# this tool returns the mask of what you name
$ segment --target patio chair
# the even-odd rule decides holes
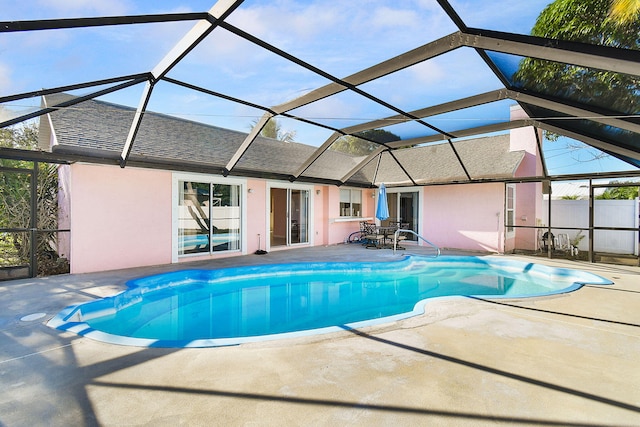
[[[396,249],[404,250],[405,248],[400,245],[403,241],[407,240],[408,236],[406,231],[401,231],[397,233],[396,245]],[[408,230],[409,228],[409,223],[400,223],[399,226],[399,230]]]
[[[571,250],[571,245],[569,237],[570,236],[566,233],[559,233],[554,242],[555,244],[555,248],[558,250],[566,252],[570,252]]]
[[[549,247],[550,245],[553,252],[555,249],[555,237],[553,234],[546,231],[543,234],[543,230],[539,229],[538,232],[538,249],[542,252],[548,252]]]
[[[383,234],[379,233],[378,229],[374,223],[364,223],[365,231],[365,248],[374,248],[378,249],[382,248],[382,242],[384,238]]]
[[[365,221],[361,221],[359,230],[351,233],[346,240],[347,243],[359,243],[364,244],[368,241],[366,240],[367,230],[367,226],[368,222]]]

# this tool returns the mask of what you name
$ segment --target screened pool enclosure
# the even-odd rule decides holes
[[[47,116],[115,124],[116,132],[75,135],[40,135],[41,148],[1,144],[2,175],[23,174],[16,162],[65,163],[84,162],[143,167],[343,186],[352,188],[403,187],[494,182],[517,185],[540,184],[547,190],[554,181],[594,179],[634,183],[640,174],[640,17],[623,18],[609,12],[612,1],[588,0],[579,14],[568,1],[464,1],[460,0],[347,2],[333,1],[212,1],[95,3],[91,5],[34,5],[28,0],[3,10],[0,34],[3,55],[0,64],[0,128],[8,133]],[[536,133],[541,170],[529,176],[495,174],[504,169],[483,145],[484,137],[504,134],[517,128]],[[203,140],[197,132],[177,135],[168,127],[161,135],[182,150],[178,157],[149,142],[148,134],[156,117],[151,112],[205,124],[229,131],[220,141]],[[237,245],[233,188],[224,189],[226,205],[216,206],[215,189],[184,182],[183,197],[207,198],[208,209],[226,209],[220,238],[224,245]],[[43,230],[33,223],[18,227],[0,223],[0,234],[31,233],[31,241]],[[126,106],[119,111],[86,106],[93,100]],[[578,227],[593,238],[598,224],[591,221]],[[205,250],[192,235],[183,251]],[[514,104],[526,113],[520,116],[511,115]],[[635,236],[638,242],[637,225],[625,225]],[[538,240],[538,228],[532,227],[531,241]],[[215,146],[214,150],[198,150],[198,144]],[[512,217],[508,227],[518,227],[518,217]],[[560,12],[567,26],[554,20]],[[350,210],[358,201],[344,201]],[[66,140],[65,146],[55,144],[56,138]]]

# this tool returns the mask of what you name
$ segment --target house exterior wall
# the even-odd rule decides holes
[[[327,200],[326,211],[323,216],[323,221],[327,229],[327,239],[325,244],[332,244],[343,243],[351,233],[360,229],[360,221],[367,220],[373,223],[375,212],[375,199],[371,197],[372,190],[366,189],[362,189],[362,218],[350,218],[348,219],[340,217],[340,187],[328,187],[328,196]]]
[[[424,189],[422,228],[422,235],[428,240],[442,248],[469,250],[473,251],[504,252],[504,183],[488,183],[486,184],[453,185],[431,186]]]
[[[71,273],[80,273],[242,255],[266,248],[268,236],[269,189],[274,185],[278,186],[287,184],[257,179],[239,179],[243,183],[244,235],[242,251],[230,251],[212,255],[176,257],[173,239],[174,230],[173,215],[175,173],[160,170],[86,164],[74,164],[69,167],[67,183],[70,194],[69,224],[71,229],[70,250]],[[440,247],[485,252],[504,252],[504,183],[487,183],[483,184],[431,186],[421,188],[420,234]],[[373,190],[362,189],[362,218],[352,219],[340,218],[340,187],[317,185],[311,186],[312,232],[310,245],[329,245],[342,243],[351,232],[359,230],[361,220],[374,221],[376,198],[372,197]]]
[[[69,173],[71,239],[70,250],[71,273],[81,273],[167,263],[171,263],[171,173],[166,171],[85,164],[73,164]]]
[[[523,150],[525,155],[513,177],[520,177],[543,176],[543,169],[537,141],[542,141],[542,131],[533,127],[514,128],[510,132],[510,151]],[[516,185],[515,214],[515,226],[535,226],[540,224],[543,216],[542,195],[542,183],[522,183]],[[537,229],[516,228],[513,238],[505,239],[505,251],[509,252],[515,249],[536,250]],[[516,105],[510,108],[511,120],[527,119],[528,117],[521,107]]]
[[[175,202],[173,198],[174,173],[168,171],[76,163],[62,169],[60,175],[64,184],[62,200],[67,200],[62,209],[62,213],[71,230],[68,248],[72,274],[178,262],[184,262],[248,254],[266,248],[269,230],[268,216],[270,185],[289,185],[258,179],[241,180],[245,189],[246,197],[243,201],[245,216],[243,233],[245,237],[242,251],[227,251],[212,255],[190,256],[177,258],[172,244],[174,229],[172,208]],[[312,226],[311,245],[327,245],[341,243],[351,232],[359,229],[359,220],[339,219],[339,187],[317,185],[311,187]],[[369,190],[363,190],[363,211],[365,215],[373,213],[374,203]]]
[[[263,213],[268,205],[267,187],[265,180],[252,179],[247,180],[247,188],[253,190],[247,196],[247,221],[246,225],[247,241],[247,253],[253,253],[259,249],[265,250],[269,235],[265,232],[268,228],[266,217]]]
[[[543,222],[542,217],[544,216],[542,202],[542,184],[538,182],[520,183],[516,184],[515,215],[515,226],[534,226],[539,225]],[[510,252],[516,249],[523,250],[536,250],[537,232],[536,228],[516,228],[513,238],[505,240],[505,252]]]

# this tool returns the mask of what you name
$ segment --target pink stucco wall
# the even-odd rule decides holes
[[[267,205],[266,182],[262,180],[251,179],[247,181],[247,188],[252,190],[247,195],[247,226],[246,230],[247,236],[247,253],[253,253],[259,249],[265,250],[269,235],[265,231],[268,227],[266,220],[265,210]]]
[[[168,263],[172,262],[172,172],[166,171],[83,164],[70,165],[66,181],[71,195],[69,214],[71,233],[71,268],[73,273],[89,272]],[[504,184],[499,183],[423,187],[421,231],[426,238],[442,247],[479,251],[504,252]],[[339,186],[315,185],[312,190],[313,218],[313,245],[329,245],[342,243],[351,232],[359,230],[360,219],[347,220],[339,217]],[[266,248],[268,233],[268,182],[260,179],[246,179],[246,246],[241,253],[254,253],[258,248],[258,233],[262,250]],[[373,190],[362,189],[362,217],[374,221],[376,199],[371,197]],[[227,252],[216,256],[238,256],[240,252]],[[184,257],[179,262],[187,262],[202,258]]]
[[[362,218],[356,219],[348,219],[340,218],[340,187],[326,187],[328,190],[328,195],[325,202],[326,206],[323,214],[325,225],[327,228],[327,239],[325,244],[332,244],[343,243],[350,233],[360,230],[360,223],[363,218],[367,219],[372,222],[374,221],[375,209],[375,199],[371,197],[373,190],[367,189],[362,189]]]
[[[77,273],[108,270],[167,263],[171,263],[171,217],[172,213],[171,188],[171,172],[155,170],[83,164],[73,164],[69,175],[71,239],[71,273]]]
[[[423,235],[429,240],[440,247],[478,251],[503,252],[504,210],[504,183],[489,183],[484,184],[432,186],[424,188],[423,223]]]
[[[542,131],[533,127],[524,127],[510,130],[510,147],[512,151],[521,150],[525,151],[525,157],[514,175],[517,177],[543,176],[543,169],[536,136],[537,131],[538,140],[542,141]],[[542,216],[542,183],[521,183],[516,185],[516,226],[537,226]],[[536,240],[536,229],[518,228],[513,239],[507,239],[505,250],[510,251],[517,249],[535,250]],[[511,111],[511,120],[524,119],[529,117],[519,106],[512,106]]]
[[[314,193],[312,197],[314,197],[314,226],[315,232],[314,239],[314,245],[322,246],[323,245],[327,245],[329,240],[328,211],[329,187],[317,185],[314,189]]]

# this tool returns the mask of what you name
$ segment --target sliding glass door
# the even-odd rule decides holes
[[[406,191],[390,192],[388,191],[387,196],[389,212],[390,215],[387,221],[389,223],[396,223],[407,224],[407,228],[417,233],[419,225],[419,192],[411,191]],[[410,240],[416,240],[417,238],[412,235],[406,236]]]
[[[287,246],[309,242],[309,197],[310,191],[305,189],[285,188],[274,188],[270,190],[270,247]]]
[[[179,181],[178,208],[178,255],[197,254],[240,250],[241,230],[240,185],[231,185],[206,182],[186,181]]]

